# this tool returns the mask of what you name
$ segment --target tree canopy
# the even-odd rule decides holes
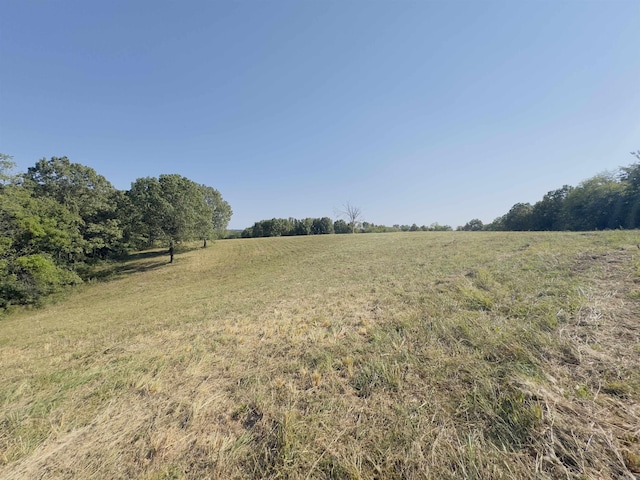
[[[23,174],[13,174],[14,163],[9,155],[0,155],[0,308],[6,308],[9,304],[37,303],[41,297],[66,285],[81,282],[80,272],[86,271],[86,265],[97,260],[120,255],[129,249],[152,246],[157,242],[169,243],[200,239],[205,240],[224,234],[232,213],[231,207],[213,187],[198,184],[178,174],[162,175],[158,178],[147,177],[136,180],[128,192],[119,191],[104,177],[91,168],[78,163],[72,163],[66,156],[40,160]]]
[[[73,163],[66,157],[53,157],[49,160],[41,159],[23,175],[23,187],[30,190],[35,198],[48,198],[54,200],[79,218],[78,226],[83,240],[83,253],[91,257],[99,256],[103,258],[109,255],[123,250],[121,220],[118,215],[121,195],[106,178],[91,168],[77,163]]]
[[[490,224],[484,226],[484,230],[509,230],[518,231],[527,230],[556,231],[560,230],[579,231],[611,229],[633,229],[640,228],[640,163],[634,163],[615,172],[601,173],[581,182],[575,187],[565,185],[558,189],[550,191],[539,201],[532,205],[528,203],[517,203],[504,215],[496,219]],[[631,152],[634,157],[640,161],[640,152]]]

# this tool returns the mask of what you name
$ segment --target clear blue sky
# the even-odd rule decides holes
[[[96,169],[118,188],[127,190],[136,178],[174,172],[218,189],[235,210],[230,227],[243,228],[265,218],[331,216],[347,201],[362,208],[365,220],[379,224],[463,224],[476,217],[487,223],[519,201],[536,202],[548,191],[633,162],[630,152],[640,149],[640,2],[608,0],[406,1],[402,0],[72,1],[3,0],[0,6],[0,152],[13,155],[21,172],[43,157],[63,156]]]

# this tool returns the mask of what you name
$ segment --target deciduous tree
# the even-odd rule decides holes
[[[85,242],[85,253],[89,256],[104,256],[122,251],[122,228],[118,213],[119,200],[122,194],[116,190],[108,180],[91,168],[77,163],[73,163],[66,157],[53,157],[49,160],[41,159],[24,174],[24,182],[26,187],[31,189],[34,196],[53,199],[73,213],[81,217],[80,232]]]
[[[138,231],[148,244],[161,240],[167,242],[181,242],[190,240],[210,238],[214,231],[215,221],[219,227],[226,226],[232,210],[214,189],[197,184],[189,179],[176,174],[161,175],[157,178],[147,177],[136,180],[127,194],[133,208],[133,230]]]
[[[16,185],[8,185],[0,189],[0,307],[4,308],[13,303],[35,303],[43,296],[50,293],[67,284],[77,283],[81,281],[72,268],[76,259],[83,252],[85,243],[78,228],[81,223],[79,215],[73,213],[53,199],[45,197],[34,197],[27,187]]]
[[[199,185],[206,205],[212,211],[208,222],[205,215],[202,218],[202,223],[199,227],[201,232],[200,235],[204,242],[204,246],[206,247],[207,238],[220,237],[224,235],[232,214],[232,210],[230,206],[222,197],[219,191],[209,186]]]
[[[349,225],[351,229],[351,233],[355,233],[356,228],[362,216],[362,212],[360,208],[355,206],[348,202],[343,205],[343,209],[341,214],[345,216]]]
[[[483,222],[479,219],[476,218],[471,220],[465,224],[462,228],[463,231],[479,231],[483,230],[484,226]]]

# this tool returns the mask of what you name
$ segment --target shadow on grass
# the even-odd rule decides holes
[[[126,261],[141,260],[151,258],[155,258],[165,256],[168,258],[169,252],[168,254],[168,249],[163,249],[161,250],[154,250],[131,253],[122,257],[120,260],[122,261]]]
[[[132,253],[122,256],[121,258],[98,264],[89,266],[85,272],[80,272],[82,277],[88,281],[109,281],[127,275],[155,270],[170,265],[170,259],[168,249],[156,249]],[[181,247],[176,249],[175,256],[177,258],[184,253],[197,249],[197,247]],[[155,261],[149,261],[152,259],[158,259]]]

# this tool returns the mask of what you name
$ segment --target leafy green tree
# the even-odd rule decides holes
[[[81,281],[77,274],[71,268],[75,261],[84,250],[85,243],[80,234],[79,227],[81,220],[79,216],[71,212],[52,198],[34,197],[28,188],[20,185],[8,185],[0,189],[0,307],[5,308],[11,304],[35,303],[43,296],[59,289],[65,285],[77,283]]]
[[[281,219],[275,218],[263,220],[258,223],[259,228],[254,227],[254,231],[261,232],[260,236],[265,237],[275,237],[282,236],[286,231],[286,227],[282,221],[281,223]]]
[[[67,263],[77,261],[84,250],[86,242],[82,237],[80,232],[81,218],[51,198],[44,198],[32,197],[28,189],[21,186],[7,186],[0,194],[0,242],[16,256],[43,253],[57,259],[62,263]]]
[[[501,231],[505,230],[504,225],[504,221],[505,215],[504,215],[494,219],[491,223],[487,224],[484,225],[484,230],[489,231]]]
[[[166,240],[163,228],[164,217],[168,215],[170,208],[165,199],[158,178],[146,177],[137,179],[131,186],[130,190],[126,192],[128,221],[127,229],[129,241],[136,247],[150,246],[160,239]]]
[[[185,177],[175,174],[165,174],[155,178],[149,177],[136,179],[127,195],[132,207],[131,230],[138,233],[140,239],[149,245],[159,240],[171,243],[177,243],[190,240],[211,238],[215,231],[215,226],[225,227],[232,212],[216,190],[199,185]]]
[[[106,178],[98,174],[94,169],[77,163],[73,163],[66,157],[53,157],[49,160],[42,159],[36,163],[34,167],[30,167],[24,177],[25,186],[31,189],[34,196],[55,200],[81,219],[80,232],[85,241],[85,255],[103,257],[111,253],[118,253],[122,251],[122,230],[118,212],[119,199],[121,195]]]
[[[311,218],[306,218],[304,219],[294,220],[294,226],[293,235],[310,235],[314,232],[312,231],[313,219]]]
[[[476,218],[471,220],[464,225],[461,229],[461,230],[466,231],[479,231],[483,230],[484,226],[483,222],[480,220]]]
[[[65,286],[81,283],[81,280],[76,273],[57,265],[51,257],[44,254],[33,254],[17,257],[11,260],[0,260],[0,308],[6,308],[12,304],[28,304],[37,303],[43,297],[59,290]]]
[[[534,204],[532,213],[531,224],[533,230],[546,231],[562,230],[567,228],[567,220],[564,215],[564,201],[574,188],[565,184],[562,188],[551,191],[544,195],[543,199]]]
[[[205,221],[205,216],[201,217],[203,222],[200,226],[200,237],[203,239],[205,248],[207,238],[220,238],[224,235],[233,212],[229,204],[224,201],[220,192],[212,187],[204,185],[200,185],[200,187],[205,203],[211,212],[211,217],[209,222]]]
[[[452,231],[453,229],[451,226],[447,225],[441,225],[437,222],[433,222],[429,227],[423,227],[424,230],[429,231]]]
[[[567,227],[571,230],[599,230],[611,228],[620,228],[624,226],[624,186],[611,174],[600,174],[582,182],[567,195],[563,205],[563,213],[567,219]]]
[[[268,221],[263,220],[257,222],[251,227],[252,237],[256,238],[265,237],[269,236],[270,231],[270,227]]]
[[[334,224],[330,218],[326,217],[314,218],[297,219],[291,218],[287,219],[281,218],[275,218],[268,220],[262,220],[255,223],[252,227],[245,229],[242,233],[242,238],[248,238],[269,237],[291,235],[308,235],[329,234],[334,233]],[[345,222],[347,234],[350,231]]]
[[[291,226],[287,219],[279,218],[275,218],[268,220],[263,220],[261,223],[262,237],[276,237],[286,235],[291,231]]]
[[[312,225],[312,231],[314,235],[325,234],[330,234],[334,233],[334,229],[332,220],[326,216],[321,218],[317,218],[313,220]]]
[[[208,225],[208,230],[212,229],[213,210],[206,204],[201,188],[191,180],[176,174],[160,175],[159,182],[163,198],[162,204],[165,208],[162,219],[162,231],[170,242],[182,242],[202,237],[202,225]]]
[[[342,234],[351,233],[351,229],[344,219],[339,219],[334,222],[334,230],[336,234]]]
[[[503,229],[511,231],[526,231],[531,230],[532,226],[531,219],[533,208],[529,203],[516,203],[503,218],[502,221]]]

